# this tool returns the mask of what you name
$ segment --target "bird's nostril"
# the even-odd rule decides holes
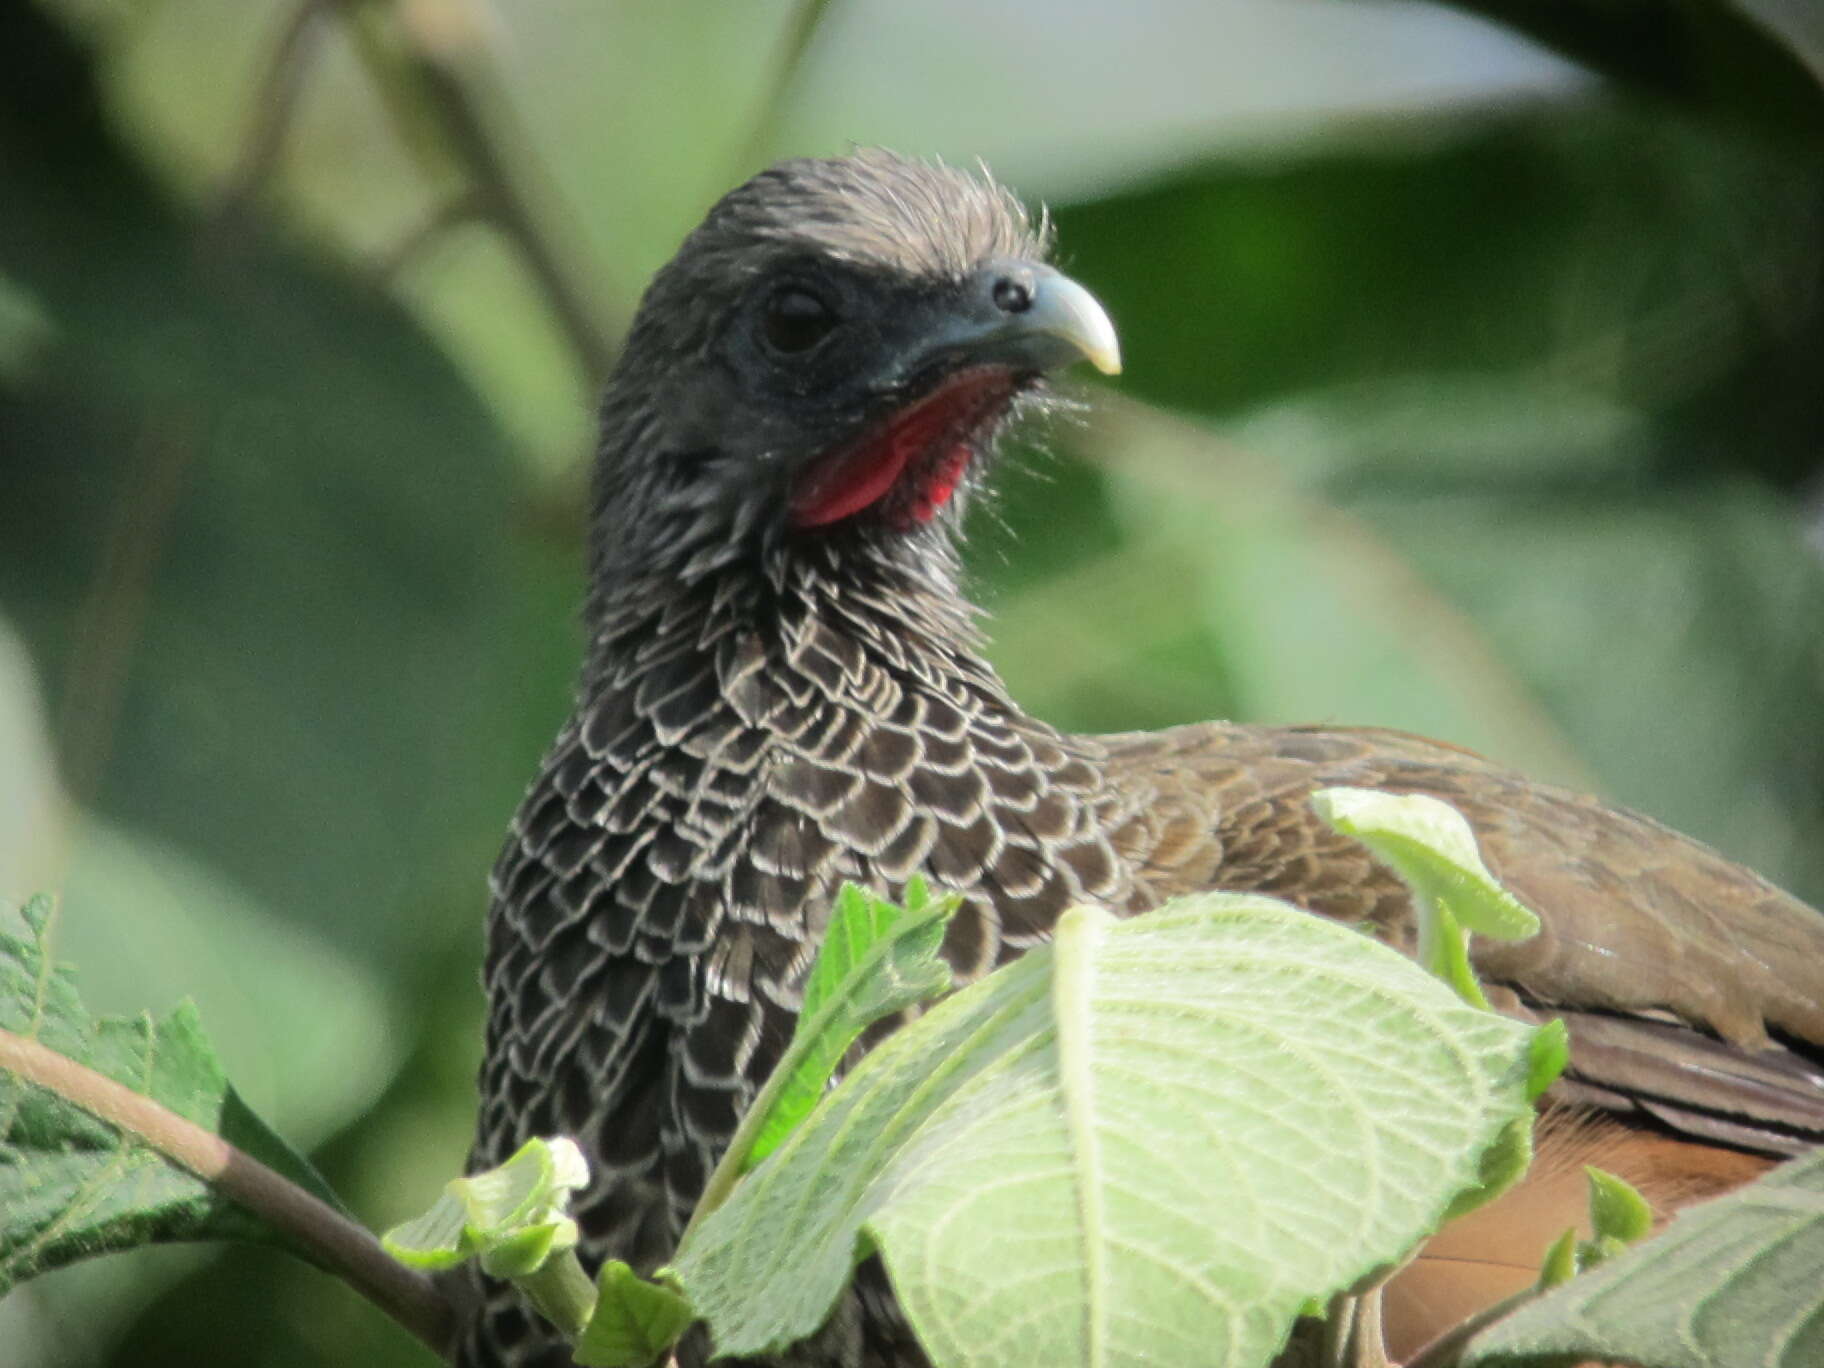
[[[1003,277],[995,281],[992,291],[992,299],[997,308],[1007,313],[1016,314],[1027,312],[1032,304],[1031,288],[1025,283],[1013,277]]]

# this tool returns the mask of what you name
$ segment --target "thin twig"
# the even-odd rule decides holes
[[[611,340],[619,330],[604,323],[608,313],[594,284],[605,275],[586,255],[573,234],[562,233],[557,196],[548,185],[537,154],[515,124],[510,106],[493,90],[483,68],[486,57],[474,36],[459,24],[436,34],[416,32],[395,5],[377,6],[373,0],[335,0],[357,48],[393,111],[407,145],[424,149],[422,135],[430,131],[467,183],[478,213],[495,226],[517,251],[593,387],[604,380],[618,350]],[[374,24],[381,11],[397,21],[382,36]]]
[[[398,17],[399,9],[370,0],[334,0],[409,144],[422,143],[426,113],[441,149],[452,156],[471,189],[455,203],[492,223],[517,251],[592,385],[601,384],[615,360],[619,321],[609,317],[592,282],[603,278],[570,235],[558,233],[557,196],[539,182],[545,180],[536,153],[514,124],[511,107],[494,93],[478,67],[485,57],[462,24],[435,36],[414,33],[408,21],[398,25],[406,44],[377,42],[370,22],[380,9]],[[831,6],[831,0],[802,0],[795,11],[743,156],[748,163],[763,155],[802,62]],[[447,207],[427,221],[424,237],[441,231],[451,220]],[[413,251],[422,245],[423,236],[415,232],[405,244]],[[401,82],[414,88],[415,100],[398,89]]]
[[[513,157],[519,171],[511,171],[501,145],[498,114],[492,119],[485,115],[475,91],[450,67],[428,59],[422,64],[427,90],[443,114],[445,128],[472,177],[486,215],[512,240],[594,386],[606,380],[617,350],[598,320],[599,307],[577,282],[584,273],[571,271],[555,246],[555,234],[534,210],[522,181],[530,166],[523,148]]]
[[[0,1068],[65,1099],[116,1128],[129,1133],[311,1251],[320,1263],[436,1352],[447,1358],[454,1339],[454,1309],[427,1277],[392,1260],[372,1234],[281,1175],[218,1136],[177,1115],[151,1099],[32,1040],[0,1028]]]
[[[66,757],[64,771],[70,792],[83,799],[94,796],[106,771],[137,648],[144,632],[153,584],[181,501],[185,480],[196,454],[197,419],[189,412],[154,414],[128,453],[121,494],[110,510],[110,523],[92,582],[79,608],[73,646],[64,670],[59,716]]]
[[[737,174],[746,175],[770,150],[770,144],[804,60],[831,7],[831,0],[802,0],[794,9],[790,29],[786,35],[750,135],[743,145],[742,161]]]
[[[299,0],[280,33],[260,80],[256,84],[250,120],[234,165],[218,193],[213,217],[219,223],[232,219],[260,192],[275,168],[294,117],[319,23],[325,16],[325,0]]]
[[[418,255],[425,251],[433,242],[455,228],[482,218],[485,210],[474,193],[463,193],[445,201],[378,256],[372,266],[372,275],[377,284],[388,285],[395,281]]]

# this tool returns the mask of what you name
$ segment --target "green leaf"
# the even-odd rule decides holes
[[[936,1364],[1196,1362],[1238,1368],[1267,1361],[1302,1308],[1395,1261],[1432,1229],[1457,1194],[1478,1181],[1480,1156],[1527,1107],[1529,1029],[1467,1006],[1401,954],[1269,899],[1212,893],[1118,924],[1092,908],[1067,912],[1054,940],[936,1006],[871,1051],[802,1126],[681,1244],[675,1271],[722,1354],[774,1353],[820,1326],[860,1256],[878,1250],[913,1326]]]
[[[475,1256],[488,1276],[512,1280],[547,1320],[571,1337],[581,1332],[596,1305],[596,1290],[574,1254],[580,1231],[566,1213],[571,1193],[588,1184],[587,1164],[573,1140],[532,1138],[501,1166],[449,1182],[439,1200],[424,1214],[383,1234],[381,1244],[397,1260],[426,1271],[446,1270]]]
[[[1808,0],[1706,0],[1700,4],[1658,2],[1617,6],[1604,0],[1577,0],[1542,7],[1522,0],[1455,0],[1462,7],[1512,27],[1599,72],[1673,98],[1708,115],[1720,105],[1736,116],[1747,115],[1785,136],[1824,131],[1824,23]]]
[[[1577,1259],[1578,1240],[1575,1228],[1567,1228],[1553,1243],[1544,1257],[1537,1286],[1540,1291],[1546,1291],[1568,1282],[1578,1272]]]
[[[1419,928],[1416,957],[1430,972],[1452,987],[1466,1003],[1488,1010],[1492,1010],[1468,957],[1468,938],[1448,903],[1421,898],[1414,889]]]
[[[579,1241],[579,1232],[575,1222],[567,1218],[558,1218],[526,1226],[493,1240],[481,1253],[481,1266],[488,1276],[505,1279],[523,1279],[543,1268],[553,1256],[574,1249]]]
[[[540,1269],[551,1255],[575,1248],[579,1232],[567,1214],[570,1194],[588,1183],[587,1164],[573,1140],[531,1138],[502,1165],[449,1182],[434,1205],[422,1215],[384,1232],[381,1243],[394,1258],[428,1272],[448,1268],[479,1254],[490,1276],[520,1279]]]
[[[1530,1112],[1512,1120],[1502,1131],[1496,1141],[1482,1153],[1476,1184],[1458,1194],[1447,1210],[1444,1221],[1454,1220],[1492,1201],[1513,1187],[1526,1173],[1532,1160],[1534,1116]]]
[[[638,1368],[652,1362],[677,1341],[694,1318],[688,1299],[672,1287],[641,1279],[625,1262],[612,1259],[602,1267],[598,1280],[598,1296],[595,1312],[572,1348],[572,1358],[585,1368]]]
[[[469,1232],[467,1205],[451,1183],[427,1212],[382,1233],[381,1242],[388,1253],[401,1262],[427,1272],[440,1271],[457,1266],[478,1253],[478,1245]]]
[[[1321,816],[1338,831],[1359,840],[1424,895],[1448,906],[1465,930],[1503,940],[1520,940],[1538,934],[1539,918],[1503,888],[1483,863],[1472,829],[1454,806],[1426,794],[1395,794],[1364,788],[1331,787],[1313,793],[1311,801]]]
[[[961,901],[955,894],[932,900],[923,881],[915,878],[907,885],[904,910],[852,884],[843,884],[810,975],[792,1040],[780,1064],[752,1108],[758,1113],[752,1146],[738,1159],[745,1172],[774,1150],[815,1107],[847,1050],[870,1024],[948,990],[952,975],[938,955],[947,923]]]
[[[1585,1172],[1589,1185],[1589,1205],[1592,1230],[1595,1239],[1617,1241],[1624,1246],[1638,1242],[1651,1233],[1653,1222],[1652,1208],[1638,1190],[1617,1175],[1586,1165]]]
[[[509,1160],[495,1168],[454,1181],[451,1186],[466,1208],[468,1225],[482,1244],[513,1235],[520,1227],[555,1220],[566,1212],[569,1194],[587,1184],[587,1165],[575,1143],[565,1137],[529,1139]]]
[[[1587,1358],[1649,1364],[1659,1368],[1795,1368],[1824,1363],[1824,1282],[1815,1275],[1824,1265],[1824,1150],[1784,1164],[1753,1185],[1680,1213],[1662,1233],[1520,1308],[1473,1339],[1462,1356],[1464,1368],[1555,1364]]]
[[[1491,1009],[1468,957],[1468,930],[1476,930],[1503,939],[1521,939],[1537,933],[1540,921],[1501,886],[1483,864],[1472,829],[1453,806],[1427,795],[1402,795],[1367,789],[1335,787],[1316,791],[1310,799],[1314,810],[1337,831],[1360,841],[1405,882],[1413,896],[1419,927],[1417,959],[1472,1007]],[[1533,1157],[1533,1127],[1531,1115],[1516,1118],[1482,1155],[1479,1182],[1456,1197],[1445,1219],[1455,1219],[1501,1196],[1524,1176]],[[1568,1036],[1562,1021],[1553,1020],[1535,1032],[1528,1045],[1527,1096],[1533,1101],[1560,1076],[1568,1060]]]
[[[0,1288],[89,1256],[155,1243],[225,1239],[285,1243],[270,1227],[222,1197],[208,1183],[60,1096],[0,1070]],[[223,1073],[193,1007],[181,1003],[163,1018],[92,1018],[83,1007],[71,970],[50,961],[46,947],[52,917],[50,900],[40,895],[21,909],[22,935],[0,922],[0,1027],[96,1071],[222,1137],[328,1203],[339,1205],[323,1180],[242,1103]]]
[[[1536,1100],[1561,1076],[1569,1061],[1569,1046],[1568,1031],[1562,1019],[1555,1018],[1542,1024],[1533,1036],[1529,1057],[1531,1066],[1527,1085],[1529,1098]]]
[[[1505,940],[1525,939],[1539,932],[1539,919],[1497,882],[1482,860],[1472,829],[1460,813],[1442,800],[1424,794],[1396,794],[1363,788],[1331,787],[1311,794],[1313,809],[1336,831],[1359,841],[1401,878],[1411,891],[1419,921],[1418,959],[1474,1006],[1488,1007],[1467,957],[1467,934],[1473,932]]]

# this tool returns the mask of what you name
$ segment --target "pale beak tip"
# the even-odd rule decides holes
[[[1121,374],[1122,364],[1118,335],[1106,311],[1090,292],[1069,278],[1054,275],[1042,283],[1038,305],[1046,314],[1046,323],[1058,336],[1068,339],[1082,359],[1086,360],[1105,376]]]

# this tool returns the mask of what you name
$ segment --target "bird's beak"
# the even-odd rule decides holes
[[[981,268],[965,284],[962,305],[934,337],[932,351],[975,363],[1001,363],[1028,370],[1049,371],[1086,359],[1106,376],[1121,373],[1119,345],[1113,324],[1102,306],[1083,286],[1049,267],[1022,261],[998,261]]]

